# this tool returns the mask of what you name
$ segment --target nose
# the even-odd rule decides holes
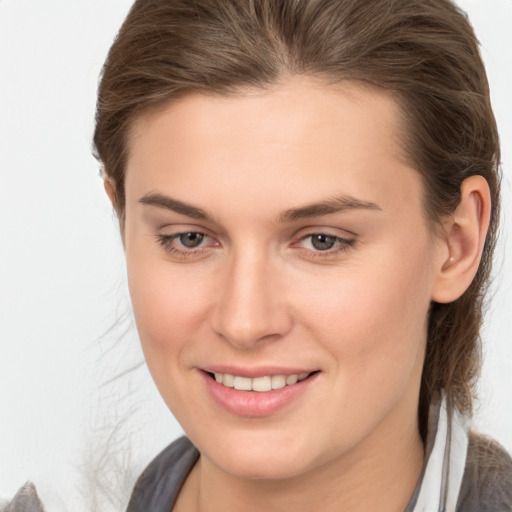
[[[277,340],[289,332],[293,323],[292,317],[286,299],[279,268],[256,250],[252,251],[248,250],[232,256],[230,260],[219,274],[219,281],[218,300],[212,315],[212,326],[215,332],[235,347],[248,349],[264,341]]]

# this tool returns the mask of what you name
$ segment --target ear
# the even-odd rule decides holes
[[[117,199],[116,190],[114,182],[112,178],[105,174],[104,179],[104,188],[114,209],[117,209]]]
[[[449,217],[443,225],[444,231],[443,250],[439,252],[441,260],[437,262],[437,278],[434,285],[432,300],[441,303],[449,303],[459,298],[470,285],[478,269],[490,221],[491,209],[491,198],[488,183],[483,177],[474,175],[468,178],[462,183],[460,201],[453,215]]]

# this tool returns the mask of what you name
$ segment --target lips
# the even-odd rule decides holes
[[[222,371],[218,367],[217,371],[209,371],[203,370],[199,372],[202,377],[210,396],[216,404],[229,413],[237,416],[250,417],[261,417],[270,416],[281,411],[286,411],[288,407],[297,402],[315,382],[320,372],[316,371],[307,372],[301,371],[292,373],[277,371],[260,370],[256,372],[245,371],[240,373],[230,368]],[[250,377],[251,372],[256,374]]]

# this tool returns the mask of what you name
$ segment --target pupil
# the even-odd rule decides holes
[[[180,243],[185,247],[190,248],[194,248],[199,246],[204,239],[204,235],[200,233],[194,232],[182,234],[179,237]]]
[[[322,234],[312,235],[312,244],[315,249],[320,250],[326,250],[330,249],[334,246],[336,241],[335,237],[327,235]]]

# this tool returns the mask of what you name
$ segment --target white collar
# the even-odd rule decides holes
[[[429,436],[435,435],[435,439],[426,464],[417,500],[412,512],[455,512],[465,467],[468,443],[469,418],[455,410],[449,414],[447,409],[446,398],[443,396],[438,409],[438,419],[435,432],[429,432]]]

